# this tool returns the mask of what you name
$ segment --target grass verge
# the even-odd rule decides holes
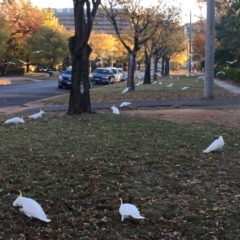
[[[156,84],[136,86],[136,91],[123,94],[122,95],[122,91],[126,88],[126,82],[124,82],[112,85],[109,85],[91,89],[90,93],[92,102],[117,101],[149,100],[179,99],[198,99],[203,98],[203,80],[201,79],[196,82],[196,76],[191,76],[187,77],[184,75],[176,75],[172,77],[174,78],[167,77],[163,79],[159,79]],[[239,98],[239,95],[230,92],[224,89],[214,85],[214,94],[215,98],[220,99],[226,99]],[[46,105],[57,105],[68,104],[69,100],[69,93],[63,95],[49,99],[41,100],[40,102]],[[174,87],[169,88],[165,87],[172,82]],[[186,86],[189,87],[187,90],[182,91],[181,89]],[[134,82],[142,81],[142,79],[139,79]],[[39,104],[39,102],[34,102]]]
[[[238,215],[240,200],[235,196],[240,194],[239,173],[240,169],[238,144],[240,140],[240,130],[209,124],[177,124],[165,121],[140,117],[132,117],[124,114],[114,115],[105,111],[89,115],[73,116],[63,114],[49,113],[38,121],[29,121],[25,124],[19,125],[0,125],[0,151],[1,155],[0,170],[0,196],[1,200],[0,217],[0,238],[6,239],[142,239],[239,239],[239,219]],[[39,202],[52,221],[48,224],[36,220],[32,220],[12,208],[12,203],[18,195],[18,190],[22,190],[24,196],[31,197]],[[145,220],[127,219],[121,223],[118,211],[121,196],[125,202],[132,202],[138,207]],[[203,154],[202,150],[221,134],[227,143],[223,151],[217,153]],[[1,122],[5,120],[5,116],[0,116]]]

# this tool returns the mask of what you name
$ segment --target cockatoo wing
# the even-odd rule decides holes
[[[24,198],[23,201],[23,205],[21,211],[25,213],[28,217],[36,218],[45,222],[50,222],[51,220],[46,217],[46,215],[43,210],[39,203],[38,203],[34,200],[30,198]]]
[[[14,118],[9,119],[4,122],[5,124],[14,123],[14,124],[21,123],[25,123],[25,122],[22,118],[18,117],[14,117]]]
[[[219,138],[212,142],[208,148],[203,151],[204,153],[208,153],[213,151],[217,151],[222,149],[224,145],[224,141],[222,137],[220,136]]]

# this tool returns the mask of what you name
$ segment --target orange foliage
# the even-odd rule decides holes
[[[192,42],[193,50],[194,54],[196,54],[200,56],[201,58],[204,57],[205,53],[205,43],[206,39],[204,34],[201,33],[197,35],[193,38]]]
[[[8,1],[4,1],[1,5],[0,10],[1,15],[3,16],[10,29],[12,38],[13,38],[16,34],[18,39],[22,39],[23,40],[27,38],[30,35],[36,32],[38,27],[42,22],[43,21],[41,12],[37,8],[32,6],[30,1],[24,0],[20,0],[17,2],[13,1],[9,4]]]

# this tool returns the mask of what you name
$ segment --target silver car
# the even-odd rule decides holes
[[[112,70],[108,68],[96,68],[90,75],[91,81],[96,83],[96,84],[100,83],[105,84],[114,83],[116,82],[114,74]]]
[[[72,66],[69,66],[66,70],[61,73],[58,80],[58,87],[59,89],[66,88],[70,88],[72,84]],[[90,77],[89,80],[89,86],[90,90],[92,88],[92,84],[90,80]]]

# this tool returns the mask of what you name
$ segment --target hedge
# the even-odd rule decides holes
[[[6,68],[2,66],[0,66],[0,75],[11,76],[15,76],[24,75],[25,69],[23,68]]]
[[[215,76],[220,79],[223,80],[231,80],[237,83],[240,83],[240,69],[238,68],[223,69],[221,68],[215,68]],[[216,76],[217,72],[221,72],[220,71],[224,72],[226,74],[221,73]]]

